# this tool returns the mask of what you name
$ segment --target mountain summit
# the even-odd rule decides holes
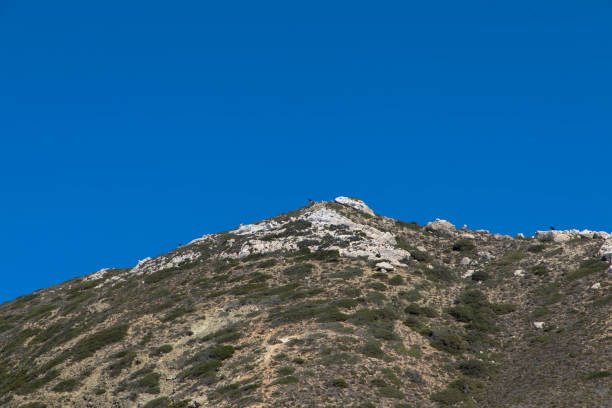
[[[103,269],[0,305],[0,407],[168,407],[416,407],[611,407],[612,317],[612,238],[608,233],[591,231],[539,231],[532,237],[513,237],[456,227],[446,220],[436,220],[424,226],[377,215],[359,198],[339,197],[329,202],[313,202],[306,207],[229,231],[204,236],[165,254],[142,260],[133,268]]]

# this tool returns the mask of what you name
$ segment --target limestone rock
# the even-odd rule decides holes
[[[460,276],[465,279],[468,278],[469,278],[474,274],[475,270],[471,269],[470,269],[465,272],[465,273]]]
[[[544,329],[545,322],[533,322],[534,327],[537,329]]]
[[[462,266],[463,265],[469,265],[471,261],[472,260],[468,257],[463,257],[460,262]]]
[[[590,287],[590,289],[595,290],[601,289],[601,283],[598,282],[594,284]]]
[[[379,270],[392,271],[395,269],[394,266],[387,262],[380,262],[376,264],[376,269]]]
[[[445,220],[437,219],[435,221],[427,223],[425,227],[427,231],[432,231],[446,233],[451,233],[455,231],[456,231],[456,227],[451,223]]]
[[[525,276],[524,271],[525,270],[519,269],[518,269],[514,271],[514,276],[519,277],[523,277]]]
[[[351,207],[357,210],[365,213],[371,215],[375,215],[373,211],[361,200],[356,198],[352,198],[341,196],[335,198],[335,202]]]
[[[544,242],[559,242],[557,243],[569,241],[571,238],[570,232],[565,231],[550,230],[552,231],[536,231],[534,238],[537,240]]]

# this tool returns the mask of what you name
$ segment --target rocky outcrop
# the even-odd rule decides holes
[[[335,202],[351,207],[357,210],[370,215],[375,215],[373,211],[360,199],[341,196],[335,198]]]
[[[435,221],[430,222],[425,225],[426,230],[430,231],[450,234],[456,231],[456,226],[451,223],[445,220],[440,219],[436,219]]]
[[[540,231],[536,231],[534,238],[537,240],[544,242],[566,242],[570,240],[575,238],[596,239],[606,239],[611,235],[606,232],[602,231],[596,231],[584,230],[580,231],[576,229],[570,230],[560,230]]]
[[[602,246],[599,251],[599,255],[602,259],[603,260],[608,262],[612,262],[612,237],[608,237]]]

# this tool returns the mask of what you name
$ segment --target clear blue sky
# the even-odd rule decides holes
[[[378,213],[422,224],[437,217],[501,233],[528,233],[551,226],[612,230],[612,6],[606,1],[550,1],[300,2],[106,1],[102,2],[2,0],[0,6],[0,302],[105,267],[133,266],[140,258],[160,254],[201,235],[228,229],[306,205],[308,198],[329,200],[340,194],[361,197]]]

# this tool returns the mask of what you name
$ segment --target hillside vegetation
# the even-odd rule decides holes
[[[610,407],[612,399],[612,273],[600,253],[608,241],[596,234],[559,239],[502,236],[482,231],[459,230],[441,220],[422,226],[377,215],[356,198],[315,204],[231,231],[205,236],[175,250],[125,269],[107,269],[0,304],[0,407],[362,407],[425,408],[434,407]]]

